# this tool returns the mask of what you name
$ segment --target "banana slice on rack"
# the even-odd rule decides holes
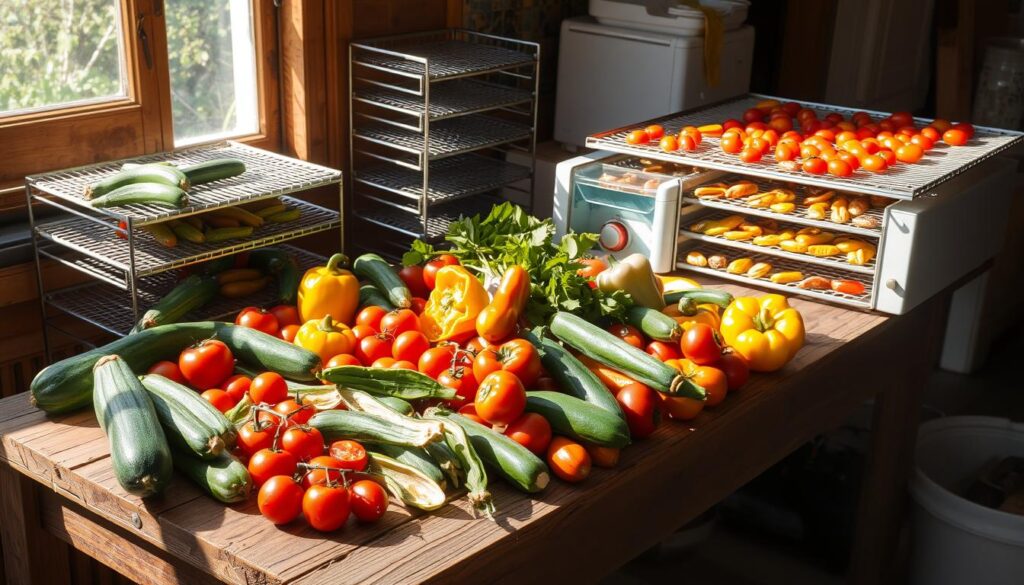
[[[868,197],[858,197],[851,201],[848,207],[849,214],[854,218],[863,214],[871,208],[871,205]]]
[[[825,202],[816,202],[809,205],[805,213],[807,218],[814,219],[824,219],[827,217],[829,210],[829,203]]]
[[[770,263],[762,262],[758,262],[752,266],[746,271],[746,275],[751,278],[761,278],[767,275],[773,268]]]
[[[812,205],[816,203],[829,202],[835,195],[834,191],[828,190],[830,191],[826,191],[805,197],[803,201],[804,205]]]
[[[748,181],[741,181],[734,184],[727,189],[724,196],[728,199],[736,199],[754,194],[758,192],[758,188],[756,184]]]
[[[701,267],[705,267],[708,265],[708,261],[706,257],[701,253],[696,251],[692,251],[687,254],[686,259],[686,263],[693,266]]]
[[[848,206],[848,200],[844,197],[840,197],[831,203],[831,214],[830,218],[832,222],[839,223],[847,223],[850,221],[851,217]]]

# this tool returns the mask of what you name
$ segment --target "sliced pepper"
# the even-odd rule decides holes
[[[490,300],[487,292],[477,278],[461,265],[442,267],[437,273],[435,279],[435,288],[431,293],[420,318],[422,328],[424,333],[431,342],[442,340],[458,339],[476,332],[476,320],[481,311],[488,305]]]

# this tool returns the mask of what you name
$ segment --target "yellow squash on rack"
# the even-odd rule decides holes
[[[301,279],[298,290],[297,303],[299,314],[303,322],[323,318],[330,314],[337,323],[351,324],[359,302],[359,281],[355,275],[340,266],[349,264],[347,257],[341,253],[332,255],[326,266],[315,267],[308,270]]]

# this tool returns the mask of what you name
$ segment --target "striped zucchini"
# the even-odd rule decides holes
[[[439,485],[443,489],[447,488],[445,477],[437,463],[421,448],[414,448],[385,444],[371,444],[366,446],[373,457],[378,454],[386,456],[418,470]]]
[[[383,258],[376,254],[364,254],[356,258],[352,265],[352,270],[358,277],[369,281],[377,287],[380,292],[384,294],[393,305],[399,308],[409,308],[411,304],[411,294],[409,290],[392,268]]]
[[[446,494],[441,486],[419,470],[384,455],[378,453],[371,455],[367,471],[383,476],[388,489],[394,496],[405,504],[426,511],[430,511],[438,509],[446,503]]]
[[[198,459],[185,452],[173,451],[173,458],[174,467],[197,484],[213,498],[223,503],[229,504],[247,501],[252,489],[252,480],[247,467],[229,453],[223,453],[218,457],[208,460]]]
[[[157,184],[174,187],[186,192],[190,187],[190,183],[187,177],[182,171],[171,165],[159,164],[144,164],[128,168],[124,168],[117,173],[97,182],[90,184],[85,188],[84,197],[88,200],[93,200],[129,186],[147,184]]]
[[[360,390],[374,394],[387,395],[407,400],[427,398],[452,399],[455,395],[455,391],[440,384],[425,374],[412,370],[375,368],[358,366],[337,366],[324,370],[321,374],[322,379],[340,386]]]
[[[187,195],[185,191],[175,186],[156,183],[139,183],[126,185],[95,198],[90,201],[91,206],[99,208],[112,207],[133,204],[149,204],[175,208],[181,208],[187,204]]]
[[[342,439],[349,439],[361,442],[383,443],[411,447],[422,447],[432,442],[441,440],[443,436],[421,426],[398,424],[391,420],[363,412],[343,410],[329,410],[316,413],[309,421],[309,425],[318,429],[327,441]]]
[[[582,400],[559,392],[543,391],[529,391],[527,395],[526,412],[538,413],[547,419],[555,433],[591,443],[601,446],[619,448],[627,446],[630,442],[629,428],[624,421],[602,409]]]
[[[365,284],[360,287],[359,296],[359,307],[362,308],[368,306],[379,306],[389,311],[394,310],[396,307],[388,300],[386,296],[382,293],[373,284]]]
[[[679,323],[669,315],[655,309],[637,305],[626,310],[626,322],[640,330],[651,339],[670,343],[677,342],[681,339],[683,331]]]
[[[536,347],[540,355],[543,366],[555,381],[560,389],[568,394],[595,405],[615,415],[625,422],[625,417],[615,397],[595,374],[577,358],[555,341],[544,336],[542,331],[534,331],[524,332],[523,337]]]
[[[191,389],[159,375],[146,375],[141,378],[142,384],[149,393],[161,423],[168,437],[176,446],[185,448],[202,458],[209,459],[234,446],[236,435],[235,429],[225,415]]]
[[[177,284],[174,288],[151,308],[145,312],[130,333],[134,333],[157,326],[176,322],[190,312],[207,304],[216,297],[218,290],[216,278],[191,275]]]

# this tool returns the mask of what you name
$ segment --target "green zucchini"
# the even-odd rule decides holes
[[[443,489],[447,488],[445,477],[437,463],[421,448],[414,448],[385,444],[371,444],[366,446],[372,456],[379,454],[389,457],[416,469],[438,484]]]
[[[159,375],[146,375],[141,378],[142,384],[149,393],[159,418],[169,438],[180,447],[184,447],[202,458],[211,458],[234,446],[236,435],[235,429],[225,415],[191,389]]]
[[[177,322],[188,313],[205,305],[215,298],[219,289],[216,279],[212,277],[205,277],[197,275],[191,275],[180,282],[150,309],[145,312],[140,320],[130,332],[134,333],[156,326]]]
[[[245,238],[251,236],[254,229],[252,226],[240,226],[238,227],[231,227],[209,228],[204,232],[204,236],[207,243],[218,243],[229,240],[241,238]]]
[[[148,233],[161,245],[168,248],[174,248],[177,244],[177,237],[169,225],[162,222],[141,226],[139,229]]]
[[[297,297],[297,293],[303,273],[293,255],[286,251],[278,248],[269,247],[251,251],[249,257],[249,266],[257,268],[265,273],[274,276],[278,285],[278,299],[285,304],[295,304]]]
[[[396,308],[409,308],[411,304],[411,293],[389,264],[383,258],[376,254],[369,253],[358,256],[352,265],[353,272],[361,278],[369,281],[376,286]]]
[[[87,186],[84,195],[87,200],[92,200],[112,193],[124,187],[147,184],[158,184],[177,188],[183,192],[190,188],[190,183],[187,177],[182,171],[171,165],[155,164],[144,164],[130,168],[125,168],[113,175]]]
[[[621,419],[594,405],[569,395],[550,391],[529,391],[527,395],[526,412],[538,413],[548,420],[554,433],[567,436],[601,446],[619,448],[627,446],[631,440],[628,427]]]
[[[664,294],[664,299],[667,304],[679,303],[684,299],[695,304],[714,304],[724,309],[728,307],[734,299],[733,295],[726,291],[706,289],[687,289]]]
[[[133,370],[143,372],[153,363],[162,359],[176,359],[182,349],[200,340],[211,338],[219,339],[229,346],[236,358],[262,371],[275,371],[290,379],[313,381],[320,366],[319,357],[314,353],[256,330],[225,323],[206,321],[157,326],[125,337],[93,350],[70,357],[48,366],[36,375],[31,384],[30,389],[34,404],[48,413],[57,414],[78,410],[92,402],[93,366],[102,356],[118,353]]]
[[[356,411],[340,410],[329,410],[316,413],[310,420],[308,424],[318,429],[327,441],[342,439],[349,439],[362,442],[384,443],[412,447],[422,447],[431,442],[442,440],[442,435],[419,426],[403,425],[396,424],[392,421],[375,415]]]
[[[177,187],[158,183],[138,183],[124,186],[92,199],[89,203],[94,207],[101,208],[135,204],[149,204],[175,208],[180,208],[187,204],[187,196],[185,191]]]
[[[336,385],[336,391],[348,410],[362,412],[379,417],[398,427],[404,427],[409,429],[422,431],[426,436],[437,436],[442,434],[444,430],[443,426],[438,422],[402,415],[370,394],[362,391]]]
[[[535,493],[544,490],[550,480],[549,470],[545,463],[522,445],[508,437],[458,414],[437,409],[431,413],[461,427],[469,437],[476,452],[485,464],[519,489],[528,493]]]
[[[246,466],[237,459],[228,453],[223,453],[219,456],[210,460],[203,460],[196,458],[185,452],[175,451],[173,455],[174,467],[197,484],[213,498],[223,503],[229,504],[247,501],[252,489],[252,480]]]
[[[359,296],[359,307],[362,308],[368,306],[379,306],[389,311],[394,310],[395,306],[372,284],[365,284],[360,287]]]
[[[590,403],[614,414],[625,422],[625,417],[615,397],[594,373],[568,351],[555,341],[544,336],[542,331],[526,331],[522,336],[533,344],[540,355],[543,366],[563,392]]]
[[[187,166],[181,168],[182,173],[184,174],[192,185],[196,185],[229,178],[239,175],[245,172],[246,168],[244,162],[236,158],[219,158]]]
[[[460,425],[444,425],[445,442],[455,455],[464,474],[464,485],[467,490],[467,498],[475,509],[491,519],[495,510],[493,499],[488,489],[488,477],[482,460],[476,451],[468,434]]]
[[[371,455],[367,471],[384,476],[385,484],[392,495],[407,505],[426,511],[430,511],[438,509],[446,503],[446,495],[443,489],[439,484],[417,469],[378,453]]]
[[[192,243],[201,244],[205,242],[205,234],[200,230],[195,228],[189,223],[185,221],[175,219],[167,222],[174,233],[177,237]]]
[[[117,482],[129,493],[143,498],[161,493],[171,481],[173,465],[170,449],[149,395],[124,359],[116,355],[105,355],[95,362],[93,402],[98,422],[109,440],[111,462]]]
[[[462,468],[456,455],[448,446],[446,442],[435,442],[427,445],[425,449],[430,456],[438,465],[447,478],[448,484],[453,488],[459,488],[461,485]]]
[[[676,370],[640,349],[626,343],[617,337],[575,315],[565,312],[557,312],[549,323],[550,330],[557,338],[591,358],[663,393],[688,397],[701,400],[705,399],[704,389]]]
[[[435,380],[415,370],[390,369],[355,366],[336,366],[322,371],[320,377],[324,380],[343,387],[361,390],[374,394],[387,395],[407,400],[426,398],[437,398],[445,400],[454,398],[456,391],[440,384]]]
[[[666,342],[678,342],[682,336],[682,328],[676,320],[658,310],[644,306],[634,305],[626,310],[626,321],[631,325],[642,331],[648,337],[655,340]]]
[[[386,405],[400,414],[407,416],[412,416],[415,412],[415,410],[411,403],[402,399],[390,396],[376,396],[375,398],[381,403]]]

